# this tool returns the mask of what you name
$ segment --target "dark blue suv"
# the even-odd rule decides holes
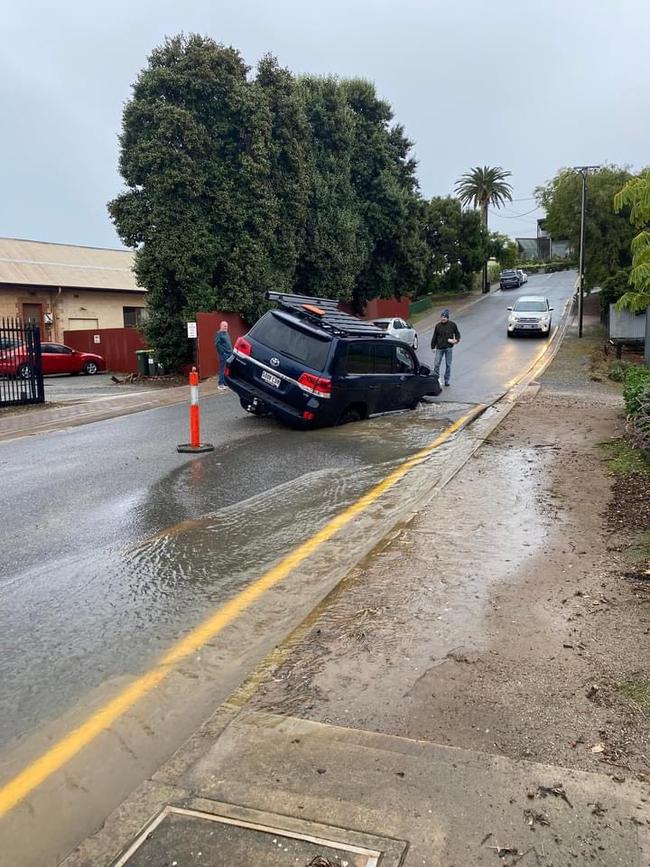
[[[227,385],[238,394],[243,408],[254,414],[271,414],[293,427],[307,428],[347,423],[373,415],[416,407],[424,395],[440,395],[440,383],[427,366],[421,365],[410,346],[388,336],[382,329],[339,310],[336,301],[270,292],[266,297],[277,302],[278,308],[265,313],[247,334],[237,340],[225,370]]]

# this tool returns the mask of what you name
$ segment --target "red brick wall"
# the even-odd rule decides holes
[[[391,298],[387,299],[379,298],[369,301],[364,312],[364,319],[370,319],[389,318],[399,317],[408,320],[410,309],[410,299],[404,295],[401,299]]]
[[[217,375],[219,368],[219,362],[214,343],[215,334],[223,320],[228,322],[230,335],[233,345],[238,337],[248,332],[251,328],[238,314],[230,313],[210,312],[212,313],[200,313],[196,315],[198,342],[198,365],[201,378],[206,378]]]
[[[136,328],[108,328],[92,330],[64,330],[63,343],[79,351],[96,353],[104,357],[108,371],[128,373],[137,373],[137,363],[135,351],[148,348],[142,335]],[[95,336],[99,336],[99,343],[95,342]]]
[[[366,306],[362,318],[367,320],[383,318],[391,318],[398,317],[408,320],[410,309],[410,298],[404,296],[400,299],[392,298],[385,299],[379,298],[369,301]],[[339,303],[339,308],[345,312],[356,315],[351,304],[345,302]]]

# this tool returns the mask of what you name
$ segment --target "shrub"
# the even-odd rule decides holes
[[[636,366],[630,368],[625,372],[623,394],[627,416],[633,416],[640,412],[642,406],[648,407],[650,403],[650,367]]]
[[[638,401],[638,409],[634,415],[629,416],[627,427],[628,438],[632,445],[638,449],[643,450],[650,456],[650,387],[646,386],[641,392]]]
[[[575,262],[564,260],[560,262],[550,262],[546,265],[545,270],[546,273],[551,273],[568,270],[574,269],[577,267]]]
[[[488,283],[498,282],[499,278],[502,268],[498,263],[494,262],[490,262],[488,265]]]
[[[616,361],[611,364],[608,375],[610,379],[616,382],[624,382],[626,371],[633,366],[631,362],[623,361]]]
[[[600,298],[602,311],[607,311],[610,304],[619,300],[629,289],[629,279],[630,269],[619,269],[602,282]]]

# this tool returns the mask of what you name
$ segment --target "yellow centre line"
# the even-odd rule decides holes
[[[0,817],[3,816],[67,763],[162,682],[174,666],[195,652],[222,631],[266,592],[284,579],[320,547],[391,488],[413,468],[430,456],[433,451],[483,411],[486,407],[478,405],[443,431],[436,439],[401,464],[380,482],[281,560],[258,579],[243,590],[171,647],[153,668],[139,677],[75,729],[71,731],[26,767],[0,789]]]

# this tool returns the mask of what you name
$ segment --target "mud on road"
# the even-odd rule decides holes
[[[256,696],[256,708],[313,720],[602,773],[650,780],[649,690],[650,676],[650,582],[629,579],[631,556],[639,553],[639,537],[628,523],[612,526],[612,515],[622,508],[603,445],[622,432],[620,396],[608,385],[579,393],[550,379],[519,404],[488,442],[429,506],[365,559],[294,635],[285,657]]]

